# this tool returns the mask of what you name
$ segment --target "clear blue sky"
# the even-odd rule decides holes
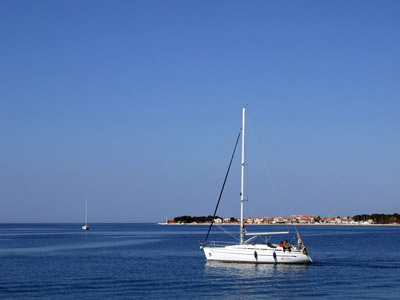
[[[84,222],[85,199],[89,201],[89,222],[151,222],[182,215],[212,215],[241,121],[241,108],[248,103],[249,120],[248,140],[248,216],[270,216],[299,214],[328,216],[399,212],[400,194],[400,1],[90,1],[34,1],[2,0],[0,7],[0,222]],[[236,159],[219,215],[239,217],[239,163]],[[265,179],[264,160],[276,193]]]

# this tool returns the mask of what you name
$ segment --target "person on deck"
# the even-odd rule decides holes
[[[289,242],[286,240],[285,241],[283,247],[283,249],[284,253],[287,249],[288,250],[290,254],[291,250]]]
[[[297,238],[298,240],[297,245],[297,249],[301,250],[299,249],[303,248],[301,247],[304,246],[301,238],[298,232],[297,234]]]
[[[284,247],[284,243],[281,241],[279,245],[279,247],[283,247],[282,248]]]

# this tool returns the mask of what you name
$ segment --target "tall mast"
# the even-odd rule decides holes
[[[88,224],[87,217],[87,210],[88,206],[87,199],[86,200],[86,211],[85,224],[86,226]]]
[[[245,202],[244,195],[244,186],[245,166],[245,118],[246,108],[243,108],[242,125],[242,150],[241,171],[241,194],[240,192],[241,198],[241,214],[240,235],[240,244],[244,244],[244,223],[243,216],[244,200]]]

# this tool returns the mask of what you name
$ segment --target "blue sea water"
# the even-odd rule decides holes
[[[82,231],[80,224],[0,224],[0,299],[217,299],[336,299],[340,298],[367,299],[400,299],[400,227],[360,226],[297,226],[314,262],[312,265],[253,265],[206,262],[203,252],[199,248],[199,242],[203,241],[208,226],[166,226],[151,224],[91,224],[91,231]],[[278,230],[287,229],[277,226],[253,226],[252,231]],[[211,235],[212,240],[230,239],[227,235],[217,230]],[[236,233],[238,228],[232,226],[223,227]]]

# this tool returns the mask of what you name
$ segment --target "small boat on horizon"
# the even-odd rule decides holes
[[[88,203],[86,199],[86,212],[85,221],[85,225],[82,226],[82,230],[89,230],[90,228],[88,224],[88,219],[87,221],[88,213]]]

